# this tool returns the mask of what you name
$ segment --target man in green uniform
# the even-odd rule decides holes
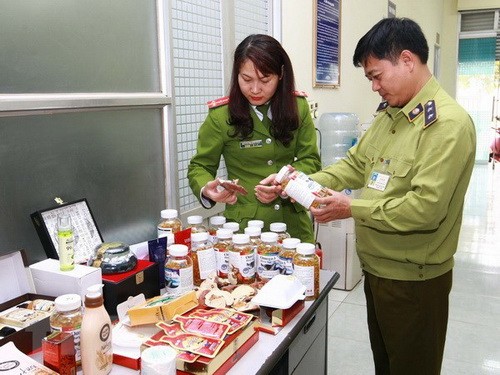
[[[456,251],[461,224],[464,199],[474,164],[476,139],[473,122],[463,108],[441,88],[427,66],[428,46],[421,29],[413,20],[390,18],[381,20],[358,42],[353,59],[354,65],[363,67],[366,76],[371,82],[373,91],[377,91],[384,100],[373,123],[357,145],[349,150],[345,159],[310,176],[316,181],[331,189],[331,197],[316,199],[323,206],[310,209],[317,222],[322,222],[353,217],[356,225],[357,250],[365,276],[364,282],[370,338],[375,364],[376,374],[426,375],[439,374],[443,355],[448,317],[448,298],[452,283],[453,256]],[[359,199],[351,199],[339,192],[346,188],[362,189]]]

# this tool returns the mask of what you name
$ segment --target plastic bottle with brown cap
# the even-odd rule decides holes
[[[112,340],[112,327],[110,317],[103,305],[102,284],[96,284],[87,288],[87,292],[84,303],[85,307],[81,329],[81,354],[82,370],[84,375],[105,375],[109,374],[112,368],[113,359]]]

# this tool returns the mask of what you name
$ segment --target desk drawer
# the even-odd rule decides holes
[[[316,311],[302,329],[298,336],[294,340],[291,344],[289,350],[289,373],[292,373],[301,361],[318,335],[319,335],[323,328],[325,328],[327,323],[328,303],[328,298],[325,298]]]

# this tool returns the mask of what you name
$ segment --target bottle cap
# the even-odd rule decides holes
[[[178,214],[178,211],[175,209],[166,209],[161,211],[161,217],[167,219],[172,219],[177,218]]]
[[[261,220],[249,220],[247,224],[247,227],[258,227],[262,229],[264,226],[264,222]]]
[[[234,234],[232,238],[233,243],[236,244],[245,244],[249,243],[250,239],[248,235],[246,234]]]
[[[55,299],[55,304],[56,310],[60,312],[64,312],[74,310],[81,307],[82,304],[80,295],[76,294],[66,294],[60,296]]]
[[[209,233],[207,232],[194,232],[196,233],[191,233],[191,242],[198,242],[207,241],[208,239]]]
[[[58,215],[58,230],[65,231],[71,230],[72,228],[71,222],[71,218],[70,216],[66,214],[61,214],[63,215]]]
[[[102,291],[103,284],[95,284],[87,288],[87,292],[85,296],[85,299],[84,304],[86,308],[90,308],[99,307],[103,304],[103,300]]]
[[[194,215],[192,216],[188,216],[187,219],[187,223],[190,224],[201,224],[203,221],[203,217],[200,215]]]
[[[270,231],[275,232],[286,232],[287,228],[287,227],[286,223],[279,222],[275,222],[270,224]]]
[[[225,228],[233,230],[233,232],[238,232],[239,230],[239,223],[233,222],[227,222],[223,224],[223,228]]]
[[[288,166],[286,165],[282,167],[278,173],[275,178],[275,181],[279,183],[283,182],[284,179],[287,174],[288,176],[289,171],[290,171]]]
[[[226,218],[223,216],[212,216],[211,218],[210,216],[209,223],[212,225],[223,225],[225,222],[226,224]]]
[[[274,232],[264,232],[261,234],[261,238],[262,242],[270,243],[273,242],[277,242],[278,240],[278,234]]]
[[[314,244],[310,243],[299,243],[296,248],[296,252],[303,255],[310,255],[315,254],[316,247]]]
[[[188,248],[186,245],[180,244],[172,244],[169,248],[169,254],[172,256],[186,256],[188,253]]]
[[[225,228],[221,228],[216,231],[216,234],[217,238],[222,239],[231,239],[233,235],[233,231],[231,229]]]
[[[251,226],[244,229],[245,234],[247,234],[250,236],[260,236],[261,234],[261,228],[256,226]]]
[[[282,242],[282,247],[288,249],[296,249],[297,245],[301,242],[301,240],[297,238],[284,238]]]

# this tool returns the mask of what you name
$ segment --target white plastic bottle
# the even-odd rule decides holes
[[[71,221],[71,217],[68,215],[59,215],[57,218],[57,227],[58,249],[59,256],[60,262],[60,271],[69,271],[74,269],[74,236],[73,229]]]
[[[103,305],[102,284],[96,284],[87,288],[87,292],[84,303],[85,307],[81,328],[81,358],[83,375],[106,375],[110,373],[112,366],[113,359],[112,342],[112,329],[110,317]]]

